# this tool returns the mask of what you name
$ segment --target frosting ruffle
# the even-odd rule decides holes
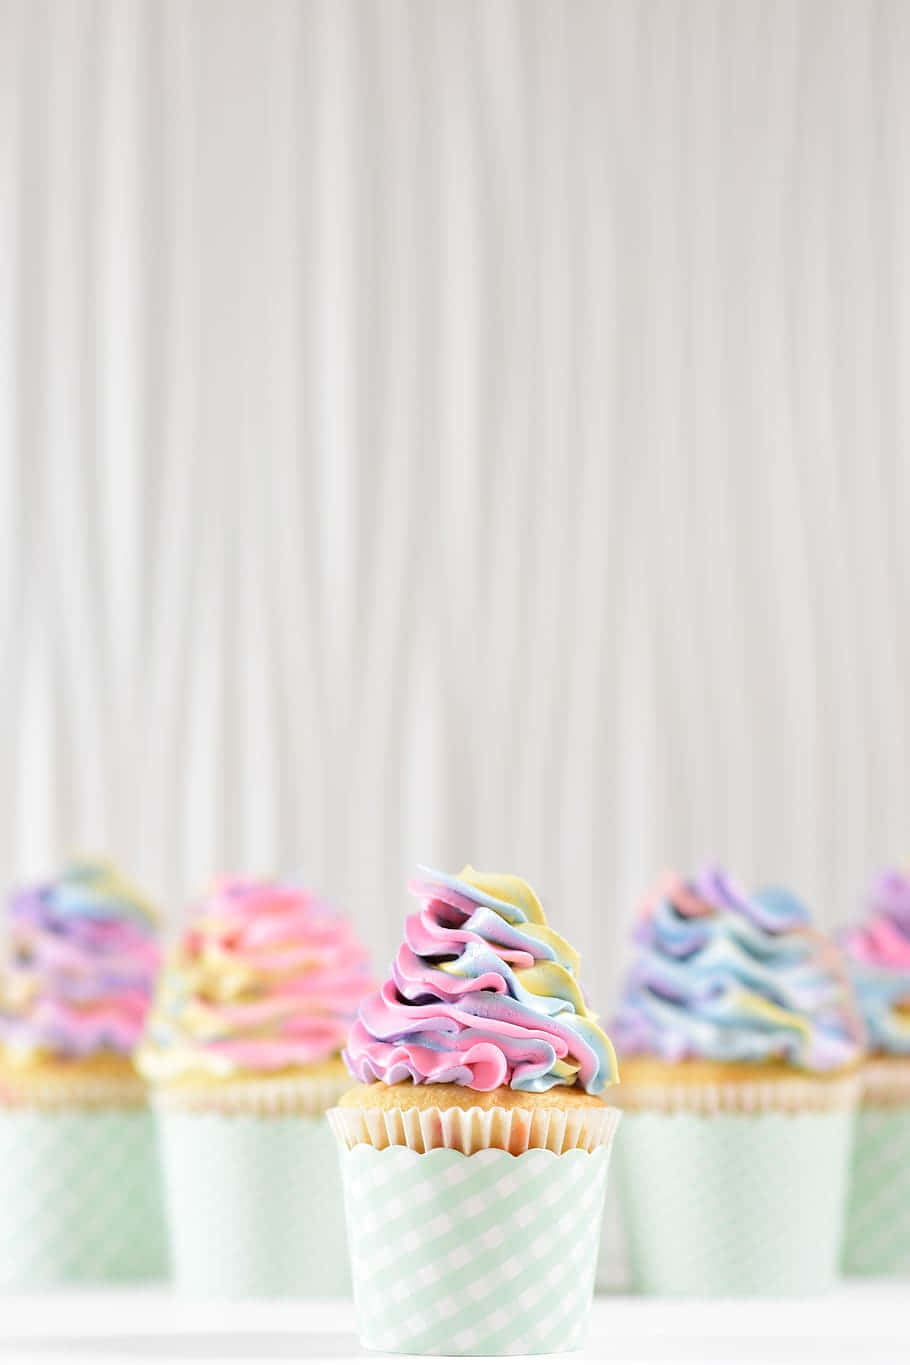
[[[143,897],[109,864],[81,863],[69,867],[58,881],[20,890],[10,898],[7,941],[0,970],[0,1040],[8,1054],[24,1061],[37,1054],[83,1057],[102,1052],[130,1055],[142,1031],[160,961],[155,915]]]
[[[457,877],[423,869],[410,888],[421,908],[406,920],[405,935],[388,980],[362,1003],[344,1055],[351,1073],[364,1084],[372,1081],[457,1084],[483,1092],[505,1086],[538,1093],[557,1085],[579,1086],[596,1095],[617,1078],[612,1046],[590,1011],[578,983],[578,957],[574,949],[548,926],[542,907],[528,884],[518,877],[480,874],[468,867]]]
[[[860,1007],[868,1033],[870,1051],[910,1057],[910,875],[895,869],[882,874],[872,888],[868,903],[869,915],[864,923],[847,931],[843,938]]]
[[[694,1058],[718,1061],[782,1061],[810,1071],[831,1071],[858,1062],[863,1050],[863,1028],[853,1002],[843,955],[835,944],[811,928],[808,910],[790,893],[775,888],[748,895],[719,869],[709,868],[688,882],[672,877],[645,908],[636,935],[640,952],[629,974],[613,1030],[620,1057],[647,1054],[673,1061]]]
[[[363,994],[373,984],[367,954],[346,917],[314,895],[298,887],[274,883],[225,880],[195,910],[163,971],[136,1064],[150,1080],[168,1081],[192,1074],[224,1079],[247,1074],[271,1074],[289,1068],[314,1065],[339,1054]]]

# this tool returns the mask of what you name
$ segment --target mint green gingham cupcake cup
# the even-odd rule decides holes
[[[0,1289],[28,1290],[70,1283],[98,1284],[109,1281],[139,1281],[160,1279],[167,1273],[167,1249],[155,1124],[139,1081],[100,1086],[73,1082],[64,1088],[30,1076],[21,1086],[5,1086],[0,1108]]]
[[[515,1117],[516,1110],[420,1111],[409,1147],[392,1111],[385,1130],[356,1111],[336,1109],[328,1115],[338,1137],[357,1320],[362,1344],[368,1349],[419,1355],[499,1356],[543,1354],[571,1350],[583,1345],[593,1292],[612,1139],[619,1119],[618,1110],[606,1109],[592,1121],[587,1145],[564,1148],[566,1141],[584,1141],[554,1109],[548,1138],[555,1150],[534,1146],[518,1152],[468,1145],[469,1132],[476,1138]],[[429,1143],[457,1142],[467,1150]]]
[[[410,917],[386,982],[362,1002],[343,1055],[358,1084],[328,1113],[340,1148],[355,1301],[361,1340],[366,1348],[419,1355],[523,1356],[575,1349],[583,1343],[592,1296],[611,1143],[619,1114],[604,1098],[617,1079],[615,1055],[579,984],[579,954],[552,928],[532,887],[519,876],[480,873],[468,865],[456,876],[423,868],[409,886],[420,912]]]
[[[156,1098],[174,1281],[179,1293],[202,1298],[327,1298],[350,1296],[350,1278],[341,1183],[335,1142],[324,1113],[325,1087],[291,1079],[282,1082],[263,1079],[242,1085],[213,1086],[198,1091],[161,1089]]]
[[[849,1275],[910,1276],[910,1059],[876,1058],[866,1065],[862,1103],[857,1118],[851,1173],[844,1266]]]
[[[592,1296],[609,1159],[608,1148],[559,1154],[534,1149],[517,1156],[491,1148],[468,1156],[444,1148],[419,1154],[401,1146],[378,1149],[361,1145],[341,1153],[355,1302],[362,1344],[369,1349],[410,1354],[478,1356],[539,1354],[575,1349],[583,1344]]]
[[[706,1087],[698,1097],[695,1087],[681,1086],[663,1108],[637,1106],[633,1092],[621,1102],[626,1110],[617,1142],[616,1179],[623,1217],[630,1288],[635,1292],[665,1296],[730,1297],[814,1295],[831,1291],[837,1281],[842,1253],[858,1081],[852,1078],[830,1083],[811,1082],[812,1091],[796,1080],[787,1095],[787,1081],[776,1087],[737,1085],[738,1098],[725,1104],[718,1091],[706,1102]]]

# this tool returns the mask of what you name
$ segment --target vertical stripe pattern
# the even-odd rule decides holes
[[[391,954],[405,907],[404,880],[416,861],[520,870],[536,883],[556,924],[582,947],[596,997],[610,993],[638,892],[657,871],[715,854],[746,878],[774,875],[803,889],[829,924],[848,914],[871,868],[906,853],[910,742],[907,714],[910,474],[908,199],[910,8],[896,0],[74,0],[0,0],[0,874],[5,882],[50,870],[71,849],[111,851],[172,908],[219,870],[299,874],[351,906],[379,961]]]

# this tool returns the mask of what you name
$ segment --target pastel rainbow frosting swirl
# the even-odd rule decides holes
[[[216,1079],[275,1074],[288,1069],[309,1067],[338,1057],[363,994],[373,985],[367,954],[347,917],[315,895],[296,886],[266,881],[222,880],[194,911],[166,963],[136,1062],[149,1080],[166,1082],[189,1076]]]
[[[15,892],[10,900],[0,978],[0,1041],[7,1056],[22,1062],[47,1056],[80,1058],[105,1053],[128,1057],[137,1043],[147,1014],[160,961],[156,917],[144,898],[110,864],[78,863],[69,867],[58,880]]]
[[[650,1055],[670,1062],[688,1059],[747,1062],[781,1062],[813,1072],[829,1072],[858,1062],[863,1050],[863,1030],[853,1000],[842,953],[835,944],[811,928],[808,910],[790,893],[775,888],[747,895],[722,870],[711,867],[689,880],[671,876],[644,908],[636,934],[639,953],[629,973],[612,1030],[620,1056]]]
[[[550,926],[531,886],[516,876],[480,874],[468,866],[456,877],[424,869],[409,888],[419,901],[419,909],[407,918],[404,937],[386,983],[363,1001],[344,1055],[351,1073],[362,1082],[453,1084],[484,1092],[503,1087],[542,1093],[556,1086],[579,1087],[595,1096],[617,1078],[614,1050],[586,1003],[578,981],[579,956]]]
[[[869,898],[869,916],[863,924],[847,931],[843,938],[858,999],[868,1032],[870,1052],[910,1056],[910,874],[895,869],[882,874],[874,885]]]

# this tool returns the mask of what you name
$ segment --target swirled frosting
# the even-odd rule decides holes
[[[419,910],[407,918],[403,940],[384,986],[363,1000],[344,1055],[351,1073],[362,1082],[449,1083],[485,1092],[502,1086],[539,1093],[558,1085],[579,1087],[595,1095],[617,1078],[613,1048],[587,1005],[578,982],[578,957],[574,949],[548,926],[541,904],[528,884],[518,877],[480,874],[467,866],[457,878],[425,869],[409,888],[419,901]]]
[[[620,1057],[647,1054],[666,1060],[778,1061],[811,1071],[826,1072],[857,1062],[863,1050],[863,1029],[853,1003],[843,957],[836,945],[811,928],[807,909],[790,893],[776,889],[747,894],[720,870],[711,867],[689,881],[671,877],[644,907],[636,935],[639,952],[629,974],[612,1031]]]
[[[110,865],[76,864],[67,869],[59,880],[19,891],[11,896],[0,979],[0,1040],[7,1054],[22,1061],[41,1056],[84,1057],[101,1053],[130,1055],[141,1032],[151,998],[159,962],[156,919],[147,902]]]
[[[883,873],[872,888],[868,903],[869,915],[864,923],[847,931],[843,938],[860,1007],[867,1027],[870,1051],[910,1056],[910,874],[895,870]]]
[[[373,985],[367,954],[346,917],[313,894],[295,886],[274,883],[224,880],[193,912],[163,971],[137,1062],[148,1079],[164,1081],[191,1074],[217,1078],[274,1073],[320,1063],[339,1055],[362,995]]]

